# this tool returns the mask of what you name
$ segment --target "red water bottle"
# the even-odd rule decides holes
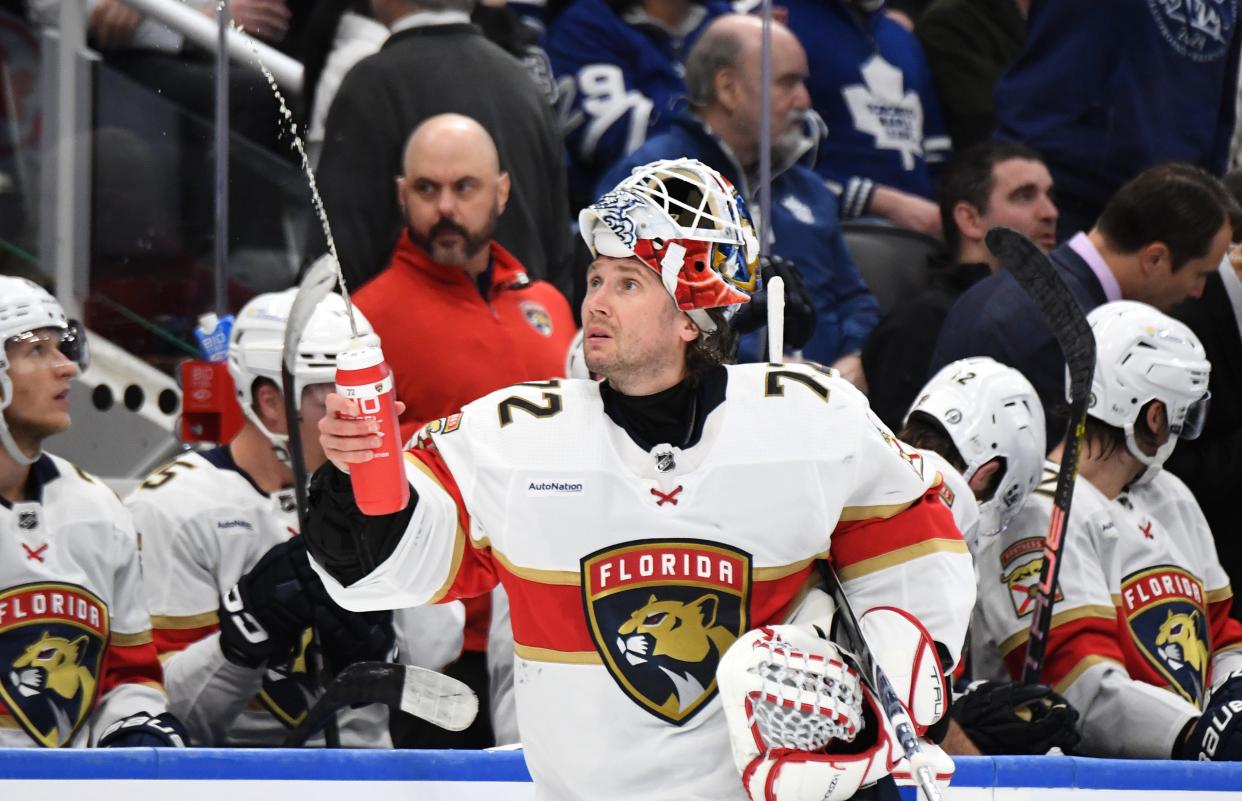
[[[358,402],[362,414],[354,419],[376,421],[383,436],[370,461],[349,466],[355,502],[364,514],[375,516],[395,513],[404,509],[409,501],[409,486],[404,469],[403,444],[400,437],[393,375],[379,347],[356,341],[337,356],[336,393]]]

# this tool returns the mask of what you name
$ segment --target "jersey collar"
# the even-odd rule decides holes
[[[25,488],[25,502],[42,503],[43,487],[60,476],[59,471],[52,459],[44,452],[35,462],[31,464]],[[0,497],[0,505],[7,509],[13,509],[13,504],[7,499]]]

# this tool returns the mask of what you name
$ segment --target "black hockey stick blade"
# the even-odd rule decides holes
[[[356,662],[342,671],[296,727],[290,731],[284,742],[284,747],[300,747],[340,710],[349,706],[378,703],[414,716],[451,731],[463,731],[473,722],[478,712],[478,698],[466,684],[438,672],[413,666],[382,662]]]
[[[1014,229],[997,227],[987,233],[986,242],[1002,267],[1010,272],[1036,304],[1055,334],[1068,368],[1070,404],[1063,453],[1053,498],[1053,507],[1044,544],[1044,552],[1021,679],[1024,684],[1038,682],[1042,672],[1065,536],[1081,450],[1096,358],[1095,340],[1082,308],[1067,287],[1054,264],[1032,241]]]
[[[887,677],[874,657],[874,653],[866,641],[860,625],[833,566],[826,560],[820,560],[821,571],[828,591],[836,607],[833,619],[833,639],[850,653],[847,658],[879,701],[883,713],[894,729],[911,771],[928,801],[940,801],[941,796],[935,781],[935,769],[930,756],[923,751],[911,720]]]

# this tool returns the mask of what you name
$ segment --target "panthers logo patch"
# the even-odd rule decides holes
[[[66,584],[42,583],[19,586],[0,593],[0,699],[23,729],[42,747],[60,747],[71,741],[95,704],[104,650],[111,633],[107,605],[84,588]]]
[[[1009,588],[1011,601],[1016,617],[1022,618],[1030,614],[1034,608],[1040,577],[1044,562],[1043,552],[1045,540],[1041,537],[1022,539],[1005,549],[1001,556],[1002,571],[1001,580]],[[1061,601],[1063,597],[1058,586],[1053,601]]]
[[[528,300],[519,302],[519,307],[529,325],[537,332],[546,338],[552,335],[553,325],[550,315],[544,307],[537,302]]]
[[[686,722],[716,694],[716,667],[725,650],[747,629],[752,560],[748,553],[719,544],[695,541],[646,541],[604,549],[582,559],[583,597],[593,641],[606,667],[623,692],[652,715],[677,726]]]
[[[1204,700],[1211,653],[1207,614],[1202,586],[1196,578],[1179,567],[1165,565],[1140,571],[1124,578],[1121,583],[1120,610],[1128,624],[1134,646],[1150,667],[1167,682],[1170,688],[1197,706]]]

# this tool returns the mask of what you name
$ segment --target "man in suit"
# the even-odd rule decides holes
[[[1215,272],[1232,238],[1236,220],[1242,220],[1242,212],[1219,180],[1200,168],[1185,164],[1166,164],[1150,168],[1121,188],[1109,201],[1094,228],[1077,234],[1048,255],[1085,312],[1111,300],[1127,299],[1144,302],[1165,312],[1184,300],[1201,296],[1208,276]],[[1022,371],[1035,387],[1045,408],[1049,448],[1062,436],[1057,410],[1065,405],[1065,363],[1054,334],[1038,309],[1009,272],[1003,270],[975,284],[954,304],[941,330],[929,370],[933,373],[952,361],[971,356],[987,356]]]

